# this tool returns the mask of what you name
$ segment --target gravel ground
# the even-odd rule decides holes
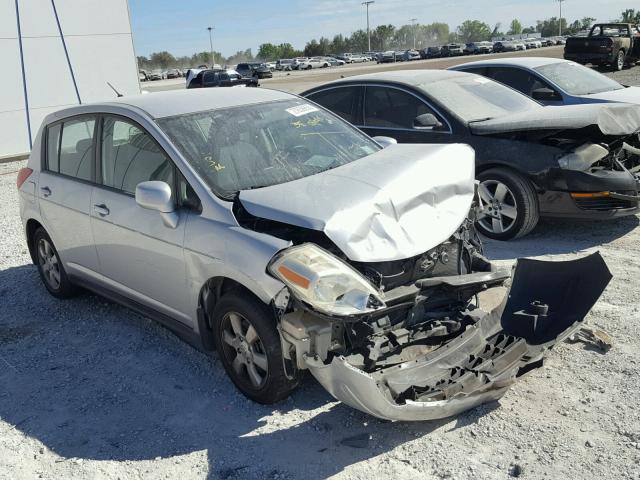
[[[529,237],[510,243],[487,242],[488,256],[507,266],[520,256],[568,260],[600,249],[615,278],[587,319],[589,324],[606,330],[614,339],[614,348],[605,355],[585,344],[562,344],[549,356],[546,366],[524,378],[497,403],[485,405],[448,420],[418,423],[385,423],[337,403],[310,377],[290,399],[274,407],[260,406],[245,399],[233,388],[216,356],[197,351],[154,322],[89,293],[70,301],[57,301],[46,293],[29,259],[18,216],[15,172],[23,163],[0,164],[0,380],[0,478],[127,479],[131,478],[234,479],[361,479],[380,478],[417,479],[504,479],[518,476],[527,479],[640,479],[640,412],[637,405],[640,380],[640,308],[638,301],[640,221],[636,216],[603,223],[543,222]],[[637,85],[639,68],[614,75],[622,82]]]

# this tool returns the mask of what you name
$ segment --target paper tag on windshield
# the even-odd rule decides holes
[[[297,106],[286,109],[287,112],[296,117],[298,117],[314,112],[318,111],[319,109],[310,104],[303,104]]]

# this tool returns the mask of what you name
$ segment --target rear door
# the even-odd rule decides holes
[[[97,122],[95,116],[78,116],[47,126],[46,133],[44,163],[39,179],[38,190],[40,210],[44,225],[55,245],[68,273],[72,276],[95,279],[98,275],[98,258],[94,244],[90,222],[91,195],[95,176],[95,143]]]
[[[354,125],[362,125],[362,109],[361,104],[364,86],[343,86],[325,89],[313,93],[307,96],[309,99],[338,115],[348,122]]]
[[[177,181],[177,171],[172,161],[152,137],[141,126],[126,118],[118,116],[104,116],[101,120],[99,136],[97,183],[91,201],[91,223],[100,264],[100,270],[108,287],[125,296],[183,322],[189,324],[185,270],[183,255],[183,243],[187,212],[178,210],[179,221],[175,229],[165,225],[158,212],[142,208],[135,202],[135,188],[141,182],[151,180],[163,181],[170,185],[175,196]]]

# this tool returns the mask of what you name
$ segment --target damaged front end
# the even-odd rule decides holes
[[[291,279],[304,283],[307,274],[293,261],[275,261],[271,271],[282,278],[282,265],[290,279],[284,282],[289,286],[276,301],[283,352],[289,369],[308,369],[336,399],[379,418],[391,420],[426,420],[448,417],[483,403],[500,398],[516,378],[542,365],[544,353],[569,336],[578,328],[611,279],[611,275],[599,254],[568,262],[550,262],[520,259],[512,272],[498,270],[481,255],[472,235],[473,226],[466,222],[450,240],[411,261],[413,268],[409,273],[406,262],[402,265],[403,282],[397,281],[399,273],[388,266],[357,264],[345,265],[369,280],[367,288],[351,284],[337,298],[340,312],[331,312],[314,299],[312,304],[291,287]],[[323,289],[323,283],[311,279],[309,287]],[[481,308],[485,304],[496,306],[486,311]]]

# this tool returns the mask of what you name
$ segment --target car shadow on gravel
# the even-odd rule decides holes
[[[483,238],[486,256],[493,260],[503,260],[544,255],[548,255],[574,253],[611,242],[629,233],[640,225],[640,218],[635,215],[604,221],[592,221],[594,222],[561,219],[542,219],[537,227],[528,235],[520,239],[503,242]]]
[[[308,379],[291,398],[275,406],[263,406],[250,402],[239,394],[228,379],[216,355],[198,351],[152,321],[94,295],[85,294],[73,300],[59,301],[46,294],[33,265],[0,270],[0,413],[2,421],[41,443],[64,460],[72,459],[130,461],[162,459],[181,463],[178,457],[203,450],[207,452],[210,478],[326,478],[353,464],[376,456],[414,439],[427,435],[448,422],[392,423],[378,420],[336,402],[312,379]],[[484,406],[460,416],[462,424],[472,423],[492,408]]]

